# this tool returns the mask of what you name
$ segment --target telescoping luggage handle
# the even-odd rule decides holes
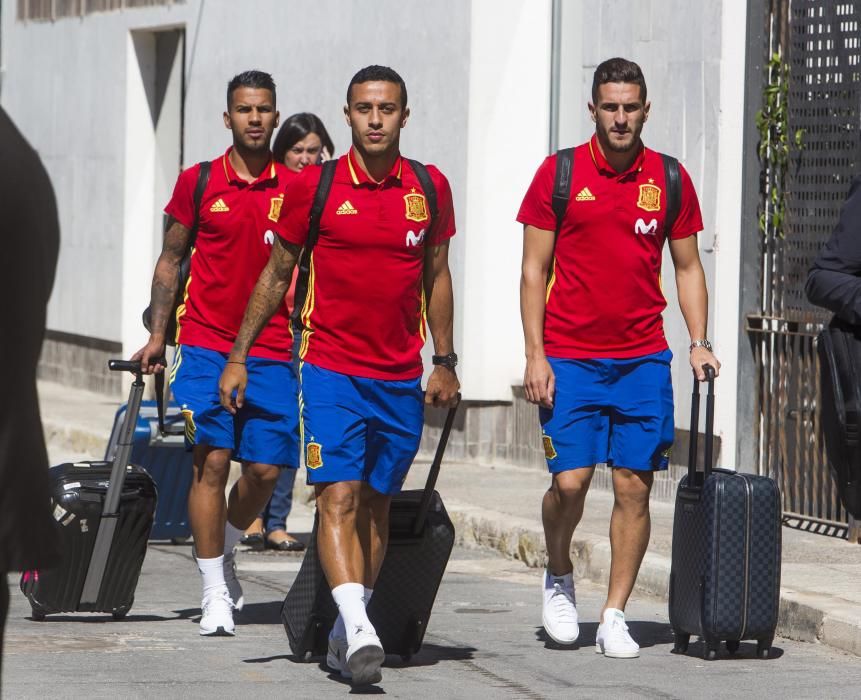
[[[711,472],[713,456],[714,428],[714,392],[715,370],[711,365],[703,365],[708,385],[706,403],[704,471],[700,480],[696,467],[698,448],[699,413],[700,403],[700,382],[694,375],[691,407],[691,421],[689,443],[688,487],[701,487]]]
[[[440,470],[441,464],[453,424],[461,399],[461,394],[458,392],[455,405],[448,409],[445,421],[438,445],[428,475],[421,502],[417,514],[413,534],[417,536],[422,533]]]
[[[93,604],[97,601],[118,520],[119,508],[127,467],[130,461],[134,434],[143,394],[144,382],[139,361],[109,360],[108,366],[111,371],[129,371],[136,375],[132,384],[124,419],[119,435],[111,471],[110,479],[95,542],[82,591],[80,602]]]

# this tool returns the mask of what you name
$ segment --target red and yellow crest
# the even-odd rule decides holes
[[[557,455],[551,436],[545,434],[542,437],[544,450],[546,459],[549,460],[555,459]]]
[[[651,184],[643,184],[639,185],[639,198],[637,202],[638,207],[646,211],[660,211],[661,207],[661,189],[655,185]]]
[[[404,196],[406,210],[405,215],[406,219],[417,222],[428,221],[428,216],[425,196],[412,188],[410,193]]]
[[[276,197],[270,198],[270,209],[268,214],[268,218],[276,223],[279,218],[284,199],[283,193]]]
[[[322,447],[319,443],[309,442],[306,447],[306,467],[309,469],[315,469],[320,467],[323,465],[322,456]]]

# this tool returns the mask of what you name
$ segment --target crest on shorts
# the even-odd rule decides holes
[[[319,443],[313,442],[308,442],[306,448],[306,467],[309,469],[315,469],[320,467],[323,465],[322,456],[322,447]]]
[[[639,198],[637,202],[638,207],[646,211],[660,211],[661,207],[661,189],[650,182],[649,184],[643,184],[639,185]]]
[[[406,206],[406,210],[405,215],[406,219],[417,222],[428,221],[428,216],[425,196],[412,188],[410,194],[404,195],[404,199]]]
[[[283,193],[276,197],[272,197],[270,200],[270,209],[268,214],[268,218],[276,223],[279,218],[284,199],[284,195]]]
[[[546,460],[551,460],[557,458],[557,453],[553,444],[551,436],[544,434],[542,437],[543,444],[545,456]]]

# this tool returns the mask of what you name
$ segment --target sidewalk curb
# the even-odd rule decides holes
[[[795,591],[781,587],[777,634],[786,638],[806,642],[818,642],[861,657],[861,609],[850,603],[841,604],[828,597]],[[446,507],[455,525],[457,545],[490,548],[535,568],[543,566],[546,559],[543,532],[540,523],[521,518],[509,517],[478,507],[450,501]],[[608,584],[610,565],[610,548],[609,537],[575,536],[571,548],[575,579],[584,578],[600,584]],[[647,552],[640,569],[635,590],[667,600],[668,596],[671,561],[667,556]]]

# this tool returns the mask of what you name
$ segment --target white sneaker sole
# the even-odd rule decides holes
[[[347,662],[349,671],[352,675],[352,681],[353,685],[361,685],[374,684],[380,682],[382,676],[380,667],[385,659],[385,653],[381,647],[371,644],[357,650],[352,654]]]
[[[200,636],[213,637],[218,636],[227,637],[231,637],[235,636],[235,630],[228,630],[222,626],[218,626],[215,630],[204,630],[202,627],[200,630]]]
[[[579,624],[578,626],[577,633],[571,638],[565,638],[555,635],[551,630],[546,619],[542,615],[542,621],[545,632],[551,640],[561,645],[573,645],[579,637]]]
[[[634,651],[620,652],[604,651],[601,646],[596,644],[595,648],[595,652],[609,658],[639,658],[639,650]]]

